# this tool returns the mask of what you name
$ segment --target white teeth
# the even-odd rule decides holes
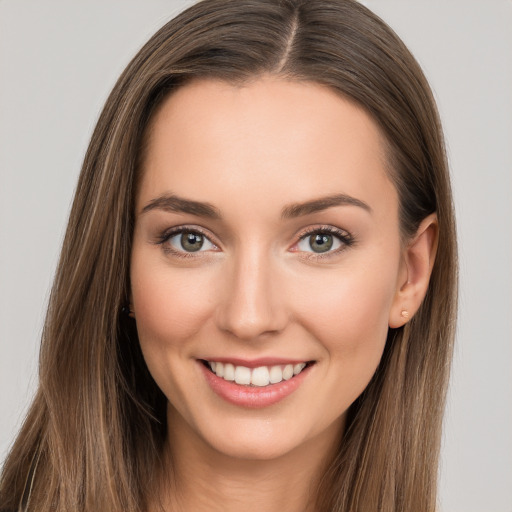
[[[263,366],[251,369],[243,366],[235,366],[230,363],[224,363],[212,361],[208,361],[208,365],[217,376],[229,381],[234,381],[238,384],[243,385],[250,385],[260,387],[264,387],[272,384],[276,384],[284,380],[288,380],[302,372],[306,366],[306,363],[291,364],[283,365],[277,365],[269,367]]]
[[[252,370],[251,380],[251,384],[262,387],[267,386],[270,382],[270,378],[269,371],[267,367],[257,367]]]
[[[283,374],[282,370],[280,366],[272,366],[270,370],[270,374],[269,379],[272,384],[278,383],[282,381],[283,379]]]
[[[235,369],[235,381],[238,385],[239,384],[247,385],[251,383],[251,372],[250,368],[245,367],[241,366],[237,366]]]
[[[288,380],[293,377],[293,372],[294,368],[293,365],[289,364],[285,366],[283,370],[283,378],[284,380]]]
[[[230,363],[226,363],[224,367],[224,379],[228,381],[234,381],[235,379],[235,369],[234,365]]]
[[[300,363],[295,365],[294,364],[293,370],[293,374],[296,375],[298,374],[305,368],[306,364],[307,363]]]

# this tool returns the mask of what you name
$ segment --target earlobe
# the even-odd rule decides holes
[[[133,318],[135,318],[135,314],[133,310],[133,306],[131,304],[127,304],[121,308],[121,312],[127,316]]]
[[[427,292],[430,278],[436,255],[438,240],[438,225],[437,216],[434,212],[422,221],[415,235],[404,249],[402,254],[403,264],[403,270],[400,275],[395,296],[389,318],[389,327],[396,328],[401,327],[409,321],[419,308]]]
[[[135,318],[135,314],[133,305],[133,301],[131,289],[130,291],[127,305],[123,308],[124,311],[127,315],[128,316],[132,318]]]

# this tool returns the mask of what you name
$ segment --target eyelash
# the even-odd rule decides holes
[[[317,234],[327,234],[335,237],[341,242],[341,247],[332,251],[328,251],[324,253],[319,253],[295,250],[292,252],[300,252],[305,259],[316,260],[328,258],[336,255],[354,245],[355,241],[354,237],[348,232],[332,226],[321,226],[308,228],[301,232],[299,236],[298,241],[294,243],[294,247],[307,238]],[[181,258],[193,258],[199,256],[193,252],[181,251],[175,249],[167,243],[172,237],[185,232],[199,235],[207,239],[213,245],[217,248],[217,244],[211,240],[211,236],[198,227],[180,226],[166,231],[158,237],[156,244],[162,246],[165,253]],[[206,251],[197,251],[201,253]]]
[[[180,251],[175,249],[167,243],[171,238],[179,234],[186,233],[200,235],[209,241],[209,242],[216,247],[218,246],[211,240],[211,236],[198,227],[180,226],[178,227],[172,228],[166,231],[159,236],[156,243],[162,246],[163,250],[166,254],[171,254],[180,258],[192,258],[198,256],[193,252]],[[204,252],[203,250],[198,252]]]
[[[302,257],[312,260],[318,260],[336,256],[337,255],[355,244],[355,239],[349,232],[332,226],[324,225],[325,226],[306,228],[299,236],[299,241],[294,244],[295,247],[302,241],[313,235],[320,234],[327,234],[336,237],[341,242],[341,246],[337,249],[323,253],[307,252],[299,251],[302,252]]]

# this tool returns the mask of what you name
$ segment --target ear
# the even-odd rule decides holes
[[[425,218],[421,223],[415,235],[402,252],[402,258],[396,292],[389,317],[389,327],[394,328],[400,327],[407,323],[418,310],[426,294],[436,254],[438,241],[438,223],[436,214],[434,213]]]

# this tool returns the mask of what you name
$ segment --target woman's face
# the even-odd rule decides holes
[[[335,439],[340,434],[347,409],[367,386],[382,356],[390,315],[404,276],[399,233],[397,192],[387,176],[383,142],[377,126],[364,111],[323,86],[266,77],[240,87],[213,80],[196,81],[178,90],[165,101],[152,121],[136,204],[136,220],[131,266],[132,303],[142,350],[149,370],[169,402],[169,423],[175,430],[222,453],[239,458],[268,459],[314,445],[317,439]]]

